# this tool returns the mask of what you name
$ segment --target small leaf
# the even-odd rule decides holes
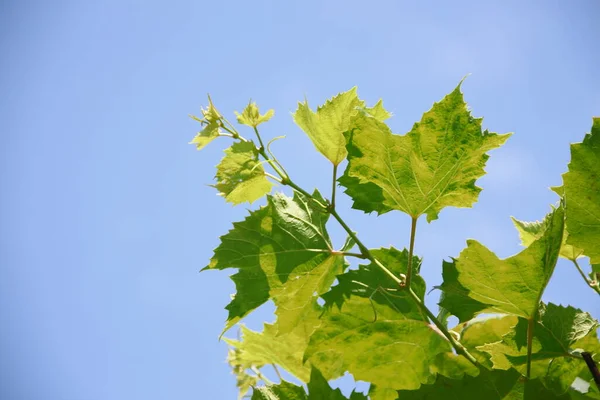
[[[251,387],[255,386],[258,382],[258,378],[256,376],[252,376],[246,373],[247,368],[243,365],[243,361],[240,356],[240,351],[237,349],[229,349],[228,357],[227,360],[233,370],[233,372],[236,376],[236,385],[239,389],[238,399],[244,397]]]
[[[490,360],[490,355],[479,348],[480,346],[501,341],[504,335],[508,334],[518,322],[518,318],[514,316],[494,316],[492,317],[478,318],[469,322],[463,326],[455,328],[460,333],[460,341],[478,361],[480,363],[487,368],[491,368],[493,364]]]
[[[258,107],[255,102],[250,102],[243,111],[242,114],[235,112],[237,119],[238,123],[252,127],[256,127],[262,123],[267,121],[271,119],[274,115],[274,110],[272,109],[268,110],[265,114],[261,115]]]
[[[346,141],[343,134],[350,128],[353,117],[358,113],[357,107],[361,107],[365,104],[357,97],[356,86],[348,91],[341,93],[329,100],[322,106],[318,107],[316,113],[309,108],[307,101],[298,104],[298,108],[293,116],[295,122],[309,137],[319,152],[335,165],[339,165],[346,157],[347,153],[346,146]]]
[[[560,206],[546,217],[544,234],[526,249],[514,256],[501,260],[491,251],[476,241],[467,240],[467,248],[463,250],[455,261],[455,267],[458,275],[456,280],[464,290],[455,290],[451,297],[446,297],[440,304],[454,315],[461,314],[461,319],[468,319],[469,314],[464,312],[463,300],[473,306],[473,300],[485,306],[485,309],[476,309],[480,306],[470,308],[469,312],[476,314],[484,312],[510,314],[528,318],[533,317],[545,288],[555,268],[562,242],[564,222],[564,208]],[[456,287],[455,281],[449,281],[447,287]]]
[[[222,117],[213,104],[209,95],[208,97],[209,105],[207,109],[201,109],[203,117],[199,118],[195,116],[191,116],[191,118],[199,122],[204,127],[192,140],[189,144],[195,144],[197,149],[200,150],[217,137],[220,133],[219,127]]]
[[[340,310],[334,307],[324,313],[321,324],[311,337],[304,358],[321,371],[326,378],[334,379],[343,375],[346,371],[352,374],[356,380],[363,380],[385,388],[413,390],[430,381],[434,376],[430,369],[431,364],[438,354],[447,352],[451,349],[447,340],[430,327],[427,322],[407,319],[373,321],[373,311],[368,299],[353,296],[344,301]]]
[[[593,125],[590,133],[586,135],[582,143],[571,144],[571,160],[568,166],[569,171],[563,175],[563,187],[555,189],[559,195],[564,195],[565,200],[566,226],[569,233],[567,244],[583,249],[583,253],[590,258],[592,264],[600,263],[600,204],[600,117],[595,117],[593,121]]]
[[[354,199],[353,207],[369,213],[375,211],[381,214],[391,210],[400,210],[415,218],[426,213],[428,222],[437,219],[440,211],[445,207],[471,207],[476,200],[481,189],[475,186],[475,181],[485,174],[484,167],[488,158],[487,152],[502,145],[510,135],[500,135],[481,130],[481,119],[473,118],[468,110],[459,86],[454,91],[424,114],[420,122],[415,124],[410,132],[404,136],[394,135],[387,126],[376,118],[360,115],[355,118],[348,136],[348,166],[340,183],[347,188],[346,193]]]
[[[267,178],[264,170],[258,159],[258,152],[252,142],[236,142],[232,146],[225,150],[225,156],[221,161],[217,167],[217,172],[216,176],[217,182],[214,186],[227,201],[236,205],[245,202],[251,203],[260,198],[271,191],[273,185]]]

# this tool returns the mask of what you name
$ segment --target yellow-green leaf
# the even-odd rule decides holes
[[[473,310],[474,314],[485,312],[510,314],[528,318],[533,317],[537,309],[543,292],[555,268],[562,242],[564,223],[564,210],[562,204],[546,217],[544,234],[527,248],[518,254],[503,260],[499,259],[494,253],[475,240],[467,240],[467,246],[454,261],[456,270],[458,274],[455,278],[464,290],[460,292],[455,292],[454,296],[447,298],[441,305],[454,315],[460,314],[463,306],[463,301],[475,301],[483,306],[483,309]]]
[[[571,160],[568,166],[568,172],[563,175],[563,187],[555,189],[559,195],[564,195],[566,204],[565,208],[566,216],[566,227],[569,233],[566,243],[582,250],[584,254],[589,257],[592,264],[600,263],[600,117],[595,117],[593,121],[591,132],[585,136],[583,142],[571,145]]]
[[[484,167],[488,158],[487,152],[502,145],[510,134],[500,135],[481,130],[481,119],[472,117],[463,98],[460,86],[424,114],[420,122],[415,123],[411,131],[403,136],[393,134],[387,125],[377,119],[361,114],[355,118],[348,138],[349,164],[340,182],[347,189],[346,193],[355,200],[353,207],[368,212],[376,211],[381,214],[391,210],[400,210],[416,218],[426,213],[428,221],[437,219],[439,212],[445,207],[471,207],[476,201],[481,190],[474,182],[485,174]]]
[[[261,115],[258,107],[255,102],[250,102],[246,107],[241,114],[235,111],[237,118],[238,123],[252,127],[256,127],[262,123],[267,121],[271,119],[274,115],[274,109],[269,109],[265,114]]]
[[[329,100],[322,106],[318,107],[316,113],[310,109],[307,101],[298,104],[298,108],[293,116],[295,122],[309,137],[319,152],[335,165],[339,165],[346,157],[347,153],[344,132],[350,129],[353,118],[358,112],[358,107],[364,106],[364,102],[359,99],[356,90],[356,86],[348,91],[341,93]],[[376,111],[380,116],[382,112],[378,107]]]
[[[252,142],[237,142],[225,150],[225,156],[221,161],[217,167],[217,172],[216,176],[217,182],[214,186],[225,199],[235,205],[245,202],[251,203],[267,194],[271,191],[273,185],[266,177],[264,169],[258,159],[258,152]]]

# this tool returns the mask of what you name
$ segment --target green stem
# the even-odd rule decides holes
[[[417,294],[410,288],[408,288],[408,292],[414,301],[417,305],[428,317],[434,324],[444,335],[449,341],[457,353],[465,357],[470,362],[477,367],[479,365],[478,361],[474,358],[462,344],[456,340],[454,336],[450,333],[446,326],[440,322],[437,318],[421,300]]]
[[[528,319],[527,338],[527,355],[526,376],[529,380],[531,371],[531,360],[532,350],[533,338],[535,319],[535,314]]]
[[[332,185],[332,189],[331,206],[330,204],[331,209],[335,209],[335,200],[336,192],[337,168],[337,164],[334,164],[333,167],[333,174]]]
[[[272,363],[274,364],[271,364],[277,375],[281,382],[282,380],[283,382],[283,379],[280,373],[278,368],[277,368],[276,364]]]
[[[412,271],[413,267],[412,265],[414,245],[416,230],[416,226],[418,217],[412,217],[411,226],[410,242],[409,249],[409,256],[407,265],[406,284],[406,288],[410,288],[412,276],[413,275]]]
[[[264,150],[265,148],[264,144],[256,126],[254,127],[253,127],[258,139],[260,144],[260,148]]]
[[[590,280],[585,274],[577,262],[576,259],[571,259],[578,271],[586,283],[599,294],[600,294],[600,283],[597,281]]]

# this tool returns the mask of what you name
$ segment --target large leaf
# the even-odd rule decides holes
[[[460,314],[467,319],[468,315],[464,315],[463,300],[470,302],[474,300],[484,305],[484,309],[479,310],[473,309],[474,314],[483,312],[511,314],[527,318],[534,317],[544,290],[554,270],[562,242],[564,222],[564,209],[561,205],[546,217],[544,234],[527,248],[518,254],[503,260],[499,259],[494,253],[475,240],[467,240],[467,248],[463,250],[455,261],[455,267],[458,274],[456,280],[465,291],[454,293],[452,297],[447,297],[441,305],[454,315]],[[448,282],[449,287],[456,282]]]
[[[334,304],[341,308],[345,300],[352,296],[356,296],[369,299],[373,302],[374,315],[373,320],[380,314],[384,318],[391,316],[401,314],[403,318],[417,319],[427,321],[427,317],[416,305],[414,301],[406,291],[400,290],[395,282],[374,263],[366,265],[360,265],[358,269],[348,271],[341,275],[337,276],[338,284],[322,296],[325,301],[325,306],[330,307]],[[385,248],[370,250],[371,254],[397,276],[407,273],[408,250],[400,251],[392,247],[388,249]],[[420,257],[414,256],[412,263],[415,273],[412,288],[423,301],[425,293],[425,283],[422,277],[418,274],[421,262]]]
[[[411,319],[379,319],[373,323],[373,311],[368,299],[352,296],[345,300],[341,308],[334,307],[328,310],[321,318],[322,324],[312,335],[304,357],[321,371],[326,378],[333,379],[343,375],[347,370],[357,380],[367,381],[383,388],[398,389],[416,389],[422,384],[430,382],[434,375],[430,368],[438,354],[450,351],[450,346],[446,339],[425,322]],[[397,318],[403,318],[400,313]]]
[[[219,190],[219,194],[225,197],[226,201],[236,204],[247,202],[251,203],[260,198],[271,191],[272,183],[267,179],[264,169],[258,159],[258,152],[255,146],[252,142],[236,142],[232,146],[225,150],[225,156],[218,165],[216,175],[217,183],[213,186]]]
[[[235,223],[233,229],[221,238],[221,243],[215,250],[214,255],[207,269],[217,269],[236,268],[240,270],[230,278],[236,283],[237,292],[230,304],[226,307],[229,312],[228,320],[225,331],[250,312],[270,299],[274,300],[280,320],[279,325],[282,333],[289,332],[312,311],[313,304],[319,296],[327,291],[338,274],[342,273],[344,265],[344,258],[337,253],[331,252],[331,245],[325,226],[328,215],[322,212],[300,193],[292,199],[282,194],[268,196],[268,205],[252,213],[243,221]],[[321,198],[319,193],[315,192],[314,197]]]
[[[487,305],[468,296],[469,290],[464,287],[458,280],[458,271],[456,267],[456,260],[452,262],[443,261],[442,269],[443,283],[439,287],[442,291],[439,304],[440,308],[441,319],[446,320],[452,312],[461,322],[468,321],[475,315],[486,309]]]
[[[596,331],[598,324],[589,314],[572,307],[557,306],[551,303],[540,309],[540,319],[534,326],[532,345],[532,357],[531,378],[543,378],[544,383],[556,393],[565,393],[579,374],[586,366],[583,359],[573,357],[572,350],[581,347],[589,347],[588,341],[597,342]],[[527,338],[528,324],[527,320],[521,318],[513,330],[502,337],[501,341],[481,346],[478,349],[490,353],[494,368],[501,369],[515,368],[524,374],[527,361]]]
[[[376,211],[380,214],[392,210],[400,210],[416,218],[425,213],[429,222],[437,218],[439,213],[445,206],[470,207],[476,201],[481,190],[474,182],[485,174],[484,167],[488,156],[486,152],[502,145],[510,134],[500,135],[481,130],[481,119],[472,117],[463,98],[459,85],[456,89],[424,114],[420,122],[415,124],[410,132],[404,136],[394,135],[386,125],[377,119],[360,113],[355,119],[348,137],[349,164],[340,183],[347,188],[346,192],[355,200],[353,207],[368,212]]]
[[[339,389],[332,389],[329,385],[327,381],[317,369],[312,368],[310,379],[307,386],[308,390],[308,396],[302,387],[294,385],[288,382],[283,381],[278,384],[262,388],[258,388],[253,395],[252,400],[367,400],[367,397],[360,393],[352,391],[350,398],[345,397]]]
[[[571,144],[571,160],[568,166],[568,172],[563,175],[563,187],[555,189],[559,195],[564,195],[566,204],[566,224],[569,235],[566,243],[584,250],[583,253],[590,258],[592,264],[600,263],[600,118],[594,118],[591,132],[585,136],[583,143]]]
[[[505,400],[569,400],[570,396],[556,394],[545,388],[539,380],[526,381],[521,379],[521,375],[516,370],[501,371],[490,371],[483,369],[477,377],[466,377],[461,380],[453,380],[439,375],[434,385],[426,385],[415,391],[400,391],[398,399],[405,400]]]
[[[319,152],[335,165],[339,165],[346,157],[347,153],[346,146],[346,141],[343,134],[349,129],[354,117],[358,112],[358,107],[364,106],[364,102],[359,99],[356,90],[356,86],[348,91],[341,93],[329,100],[322,106],[318,107],[316,113],[310,109],[307,101],[298,104],[298,108],[293,116],[295,122],[309,137]]]

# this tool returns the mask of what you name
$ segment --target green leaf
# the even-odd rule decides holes
[[[468,321],[475,315],[486,309],[487,305],[468,296],[469,290],[464,287],[458,280],[459,273],[456,267],[456,262],[454,259],[453,262],[444,261],[442,266],[443,282],[439,287],[442,291],[439,304],[440,308],[440,315],[444,321],[452,314],[456,316],[460,322]]]
[[[210,264],[204,269],[217,269],[236,268],[240,270],[230,278],[236,283],[237,292],[232,301],[226,308],[229,312],[228,320],[225,331],[254,309],[272,299],[277,307],[277,311],[281,333],[289,332],[310,313],[317,298],[328,290],[337,275],[343,273],[344,259],[340,254],[333,253],[325,226],[328,216],[303,195],[296,193],[293,199],[281,194],[268,197],[268,205],[252,213],[243,221],[234,223],[234,228],[221,238],[221,243],[216,249]],[[322,200],[319,193],[315,192],[313,196]]]
[[[311,376],[310,381],[307,386],[309,394],[308,396],[308,400],[348,400],[341,392],[340,389],[333,390],[329,385],[327,381],[323,376],[320,371],[313,367],[311,371]],[[351,395],[350,400],[368,400],[362,393],[353,392]]]
[[[353,392],[349,399],[344,396],[339,389],[332,389],[329,385],[327,381],[317,369],[312,368],[310,376],[310,380],[307,385],[309,393],[308,396],[303,388],[284,381],[275,385],[270,385],[264,388],[258,388],[254,393],[258,393],[256,399],[253,394],[252,400],[369,400],[361,393]]]
[[[360,265],[358,269],[348,271],[341,275],[337,276],[338,284],[322,296],[325,301],[325,307],[330,307],[335,304],[338,308],[342,307],[345,300],[352,296],[356,296],[371,300],[373,304],[373,321],[376,317],[387,319],[407,318],[428,321],[427,316],[422,313],[408,293],[400,290],[395,282],[377,266],[372,263],[368,265]],[[388,249],[383,248],[370,250],[371,254],[397,276],[407,273],[408,250],[400,251],[392,247]],[[413,256],[414,276],[412,288],[423,301],[426,289],[424,279],[418,274],[421,262],[419,257]]]
[[[237,119],[238,123],[252,127],[256,127],[262,123],[267,121],[271,119],[274,115],[274,110],[272,109],[268,110],[265,114],[261,115],[258,107],[255,102],[250,102],[243,111],[242,114],[235,112]]]
[[[458,332],[460,336],[460,341],[477,360],[481,364],[486,367],[491,368],[493,364],[490,360],[490,355],[479,349],[480,346],[501,341],[503,336],[510,332],[518,322],[517,316],[490,316],[483,318],[478,318],[453,329]]]
[[[582,344],[582,339],[590,338],[597,341],[596,332],[598,324],[590,315],[572,307],[557,306],[551,303],[540,309],[540,320],[535,324],[532,346],[532,378],[542,378],[545,385],[556,393],[565,393],[579,374],[586,366],[582,359],[573,358],[572,350]],[[508,369],[513,367],[524,373],[527,361],[527,336],[528,324],[527,320],[521,318],[513,330],[502,337],[501,341],[480,346],[479,350],[488,352],[491,356],[495,369]]]
[[[254,392],[251,400],[309,400],[303,388],[283,380],[279,384],[271,385],[264,387],[257,388]]]
[[[200,150],[217,137],[220,132],[219,128],[222,117],[213,104],[209,95],[208,97],[209,105],[207,109],[201,109],[203,117],[199,118],[192,115],[191,118],[199,122],[204,127],[192,140],[189,144],[195,144],[197,149]]]
[[[487,152],[502,145],[510,134],[500,135],[481,130],[481,119],[473,118],[468,110],[459,86],[424,115],[420,122],[415,124],[410,132],[404,136],[394,135],[384,123],[364,115],[359,115],[355,118],[348,140],[349,164],[340,183],[347,188],[346,192],[355,201],[353,207],[368,212],[376,211],[381,214],[391,210],[400,210],[415,218],[426,213],[428,222],[437,219],[440,211],[446,206],[471,207],[476,200],[481,189],[475,185],[475,181],[485,174],[484,167],[488,158]],[[365,192],[374,198],[369,200]]]
[[[364,102],[359,99],[356,90],[356,86],[348,91],[341,93],[329,100],[322,106],[318,107],[316,113],[309,108],[307,101],[298,104],[298,108],[293,116],[295,122],[309,137],[319,152],[335,165],[339,165],[346,157],[347,153],[346,146],[346,141],[343,134],[351,127],[351,123],[354,117],[358,112],[357,107],[364,107]],[[381,113],[379,108],[373,112]]]
[[[303,382],[308,382],[310,377],[310,363],[303,363],[303,355],[309,341],[310,333],[306,331],[305,326],[300,326],[290,333],[279,335],[277,324],[264,324],[263,332],[255,332],[241,325],[241,341],[225,338],[223,340],[238,351],[238,362],[245,369],[253,366],[259,368],[265,365],[274,364],[278,365]],[[313,326],[318,319],[318,313],[316,312],[306,321],[306,326]]]
[[[534,317],[544,290],[554,270],[562,241],[564,222],[564,208],[560,205],[546,217],[544,234],[527,248],[518,254],[503,260],[499,259],[494,253],[476,241],[472,240],[467,240],[467,248],[463,250],[455,261],[455,267],[458,272],[457,282],[468,292],[454,292],[453,297],[448,297],[443,301],[442,306],[455,315],[460,314],[465,318],[463,301],[475,301],[485,305],[485,309],[473,310],[474,315],[482,312],[510,314],[528,318]],[[448,285],[453,285],[454,281],[449,281]]]
[[[448,399],[477,400],[569,400],[570,396],[556,394],[545,388],[539,380],[523,381],[519,373],[513,369],[505,371],[489,371],[483,368],[477,377],[466,377],[461,380],[453,380],[439,375],[434,385],[425,385],[415,391],[400,391],[398,398],[404,400],[444,400]]]
[[[363,380],[385,388],[396,389],[416,389],[422,384],[429,382],[433,377],[430,367],[437,354],[450,351],[450,346],[446,339],[425,322],[410,319],[388,320],[379,319],[373,323],[373,311],[369,301],[360,297],[352,296],[344,301],[341,309],[331,308],[321,317],[322,324],[311,337],[304,356],[330,380],[343,375],[347,371],[353,375],[356,380]]]
[[[369,396],[371,400],[398,400],[398,391],[393,389],[380,387],[376,385],[371,384],[369,391]]]
[[[583,143],[571,144],[571,160],[568,166],[568,172],[563,175],[563,187],[554,190],[560,195],[564,194],[566,205],[565,209],[566,215],[566,224],[569,235],[567,239],[567,244],[583,249],[584,254],[589,257],[592,264],[600,263],[600,134],[600,118],[593,118],[593,125],[590,133],[585,136]]]
[[[546,220],[541,221],[527,222],[518,220],[512,217],[512,220],[519,233],[522,246],[527,247],[537,239],[538,239],[542,236],[546,229],[545,224]],[[563,241],[559,255],[564,258],[571,260],[575,260],[579,257],[583,255],[583,250],[567,244],[568,233],[566,229],[564,230]]]
[[[258,159],[258,151],[252,142],[236,142],[232,146],[225,150],[225,156],[221,161],[217,167],[217,172],[216,176],[217,182],[214,186],[225,199],[235,205],[245,202],[251,203],[269,193],[273,185],[267,178],[264,170]]]

